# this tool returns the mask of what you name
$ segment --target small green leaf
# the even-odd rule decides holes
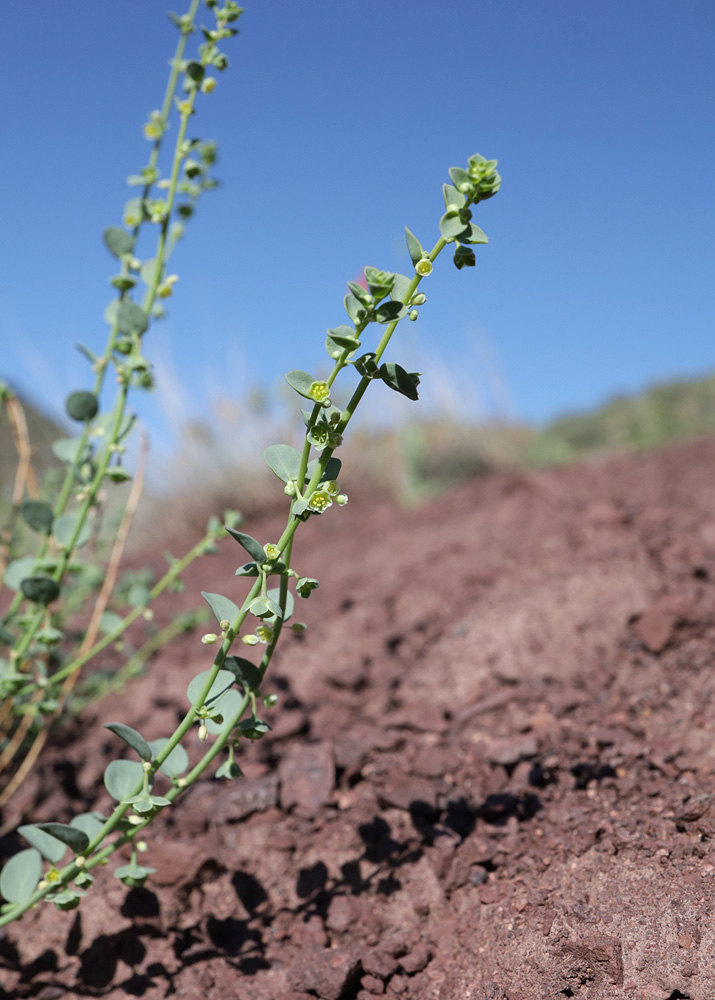
[[[256,539],[249,535],[227,527],[226,530],[260,566],[265,562],[267,557],[262,545]]]
[[[73,890],[66,890],[53,897],[51,897],[52,901],[59,910],[64,911],[70,911],[77,908],[84,893]]]
[[[155,868],[139,865],[135,862],[121,866],[114,871],[114,876],[120,879],[126,885],[131,888],[138,888],[143,886],[149,875],[156,872]]]
[[[465,195],[458,191],[453,185],[443,184],[443,194],[446,207],[455,206],[459,209],[463,208],[466,203],[466,199]]]
[[[248,562],[239,567],[235,572],[235,576],[258,577],[258,565],[254,562]]]
[[[413,265],[416,265],[424,256],[424,251],[420,242],[414,234],[406,227],[405,228],[407,246]]]
[[[33,556],[25,556],[18,559],[11,561],[8,565],[3,578],[4,585],[9,589],[16,591],[20,589],[21,582],[29,576],[33,569],[35,561]]]
[[[21,851],[11,857],[0,872],[0,893],[9,903],[23,903],[32,896],[42,875],[42,859],[40,854],[35,848],[30,848]]]
[[[400,366],[393,363],[384,363],[379,370],[380,376],[385,383],[389,387],[413,400],[418,400],[417,386],[419,385],[419,376],[415,373],[409,373]]]
[[[303,577],[297,580],[296,585],[296,592],[298,596],[305,599],[309,598],[313,590],[319,589],[320,585],[319,581],[315,578]]]
[[[450,177],[454,186],[458,189],[463,185],[467,185],[471,188],[471,180],[467,171],[459,167],[453,167],[449,169]]]
[[[134,729],[122,723],[109,723],[104,726],[124,741],[135,750],[143,761],[152,761],[152,749],[148,742]]]
[[[412,279],[400,273],[396,273],[394,276],[394,281],[391,295],[392,299],[396,301],[405,302]]]
[[[100,629],[105,635],[113,632],[121,626],[124,620],[122,616],[115,612],[111,611],[105,611],[102,615],[100,621]]]
[[[464,221],[459,212],[447,212],[441,218],[439,224],[441,235],[447,240],[454,240],[467,230],[468,222]]]
[[[77,828],[86,834],[90,841],[94,839],[99,832],[106,821],[102,814],[95,811],[79,814],[70,821],[70,826]]]
[[[121,483],[129,480],[133,477],[127,470],[120,466],[113,466],[106,469],[104,475],[106,478],[115,483]]]
[[[136,793],[137,787],[141,788],[144,774],[142,764],[136,761],[120,760],[114,760],[109,763],[104,773],[104,785],[111,796],[117,801],[121,802]]]
[[[489,238],[480,227],[470,222],[461,234],[457,235],[457,240],[462,243],[473,244],[485,244],[489,242]]]
[[[201,592],[202,596],[205,600],[211,609],[218,622],[227,620],[231,622],[236,618],[239,613],[239,609],[236,604],[229,599],[219,594],[215,594],[206,592]]]
[[[75,877],[74,882],[75,886],[80,889],[88,889],[94,884],[94,878],[87,872],[82,871]]]
[[[64,514],[56,519],[53,526],[53,535],[61,547],[68,548],[75,533],[81,514],[80,510],[75,512]],[[74,545],[75,549],[83,546],[90,540],[91,534],[91,526],[88,520],[85,518]]]
[[[81,465],[90,459],[92,454],[92,450],[90,445],[86,443],[78,455],[78,450],[80,443],[79,439],[75,438],[67,438],[54,441],[52,445],[52,451],[59,460],[70,465]]]
[[[189,758],[185,749],[181,744],[177,744],[160,767],[159,770],[169,778],[173,778],[182,774],[189,768]],[[168,738],[160,738],[150,742],[152,753],[155,760],[168,742]]]
[[[106,246],[110,253],[119,258],[132,251],[134,244],[134,236],[122,228],[113,226],[106,228],[103,233],[103,239]]]
[[[351,291],[344,297],[344,303],[347,314],[353,323],[357,325],[366,317],[366,309]]]
[[[219,670],[217,675],[204,702],[204,707],[216,707],[223,696],[231,687],[235,679],[233,673],[227,670]],[[187,696],[191,704],[196,706],[202,689],[211,671],[203,671],[194,677],[190,682],[187,689]]]
[[[237,689],[231,687],[223,696],[221,700],[221,717],[219,721],[207,718],[204,723],[209,733],[214,735],[218,735],[230,729],[232,719],[237,713],[244,699]]]
[[[80,422],[86,422],[90,420],[97,414],[99,404],[96,396],[91,392],[84,390],[80,390],[72,393],[68,396],[65,402],[66,413],[74,420]]]
[[[320,479],[320,483],[337,480],[342,466],[341,460],[333,456],[327,462],[324,471]],[[307,478],[311,479],[318,465],[318,459],[314,459],[307,465]]]
[[[310,389],[316,380],[308,373],[301,370],[293,370],[285,374],[285,379],[292,388],[302,396],[312,400]]]
[[[124,299],[119,305],[117,309],[116,319],[118,332],[129,335],[133,334],[140,336],[147,330],[149,323],[147,315],[141,307],[135,302],[129,299]]]
[[[275,444],[267,447],[263,453],[264,460],[268,466],[277,476],[280,480],[286,483],[290,480],[297,480],[299,472],[301,456],[295,448],[284,444]]]
[[[399,301],[390,300],[382,303],[375,309],[375,317],[378,323],[385,324],[398,321],[407,314],[407,307]]]
[[[38,824],[36,828],[56,839],[68,847],[76,854],[81,855],[86,849],[89,844],[89,838],[83,831],[70,825],[57,823],[47,823],[43,824]]]
[[[24,596],[29,600],[35,603],[43,605],[48,605],[57,599],[60,593],[60,587],[54,580],[47,576],[34,576],[23,579],[20,584],[20,588]]]
[[[252,690],[256,692],[259,690],[262,679],[261,671],[254,663],[245,658],[236,656],[227,656],[222,667],[233,674],[237,683],[241,685],[245,690]]]
[[[39,827],[39,825],[31,824],[18,827],[18,833],[42,854],[44,858],[54,864],[60,863],[65,854],[67,845],[62,841]]]
[[[23,518],[28,525],[36,531],[45,534],[50,534],[52,526],[53,516],[52,508],[47,504],[36,500],[30,500],[23,503],[21,509],[21,513]]]

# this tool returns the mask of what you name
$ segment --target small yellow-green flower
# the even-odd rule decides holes
[[[317,513],[321,513],[328,509],[332,505],[333,501],[331,495],[324,489],[322,490],[316,490],[311,496],[308,502],[308,509]]]
[[[202,93],[208,94],[212,92],[216,88],[217,82],[214,77],[206,77],[202,82],[200,88]]]
[[[256,635],[260,643],[267,644],[273,641],[274,635],[273,629],[267,625],[261,625],[256,630]]]
[[[155,110],[150,113],[149,120],[144,124],[143,129],[144,136],[149,140],[153,141],[161,137],[164,130],[165,126],[161,118],[161,111]]]
[[[312,399],[317,402],[323,402],[330,397],[330,388],[327,382],[323,381],[315,381],[310,385],[309,394]]]
[[[46,875],[45,878],[48,883],[55,883],[61,881],[61,876],[59,870],[52,866]]]
[[[337,496],[340,492],[340,489],[336,481],[329,481],[323,484],[323,489],[333,498]]]
[[[188,116],[194,113],[192,102],[188,100],[182,101],[177,101],[177,108],[181,116]]]
[[[264,546],[264,550],[269,561],[274,561],[278,559],[280,555],[280,551],[277,545],[272,543],[268,543]]]
[[[416,263],[415,268],[418,275],[423,276],[427,276],[432,272],[433,268],[432,262],[428,258],[424,258]]]
[[[157,295],[162,298],[167,298],[171,296],[173,291],[173,285],[179,280],[178,275],[174,274],[166,276],[166,278],[157,286]]]

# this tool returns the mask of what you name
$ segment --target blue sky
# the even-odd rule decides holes
[[[135,397],[156,442],[169,448],[172,431],[187,417],[209,413],[217,398],[238,402],[257,384],[280,395],[282,374],[292,368],[321,370],[325,329],[343,322],[344,284],[368,264],[391,270],[410,270],[402,234],[405,223],[430,247],[436,238],[446,171],[476,152],[499,159],[503,190],[475,213],[492,242],[477,249],[477,268],[457,273],[446,252],[423,287],[429,300],[416,324],[402,323],[389,359],[422,370],[426,406],[441,405],[471,417],[482,413],[538,422],[671,377],[700,375],[715,369],[714,315],[715,5],[711,0],[498,0],[457,0],[449,5],[430,0],[246,0],[240,35],[224,45],[232,63],[191,123],[194,134],[219,140],[221,189],[206,196],[172,262],[180,277],[167,319],[147,333],[146,354],[158,363],[162,393]],[[87,365],[72,345],[102,348],[112,261],[100,242],[101,229],[117,222],[130,191],[124,179],[143,165],[150,149],[140,130],[148,112],[160,104],[176,33],[157,0],[34,2],[4,4],[6,49],[0,70],[3,86],[3,239],[0,245],[0,375],[55,411],[69,390],[89,385]],[[395,396],[393,414],[419,405]]]

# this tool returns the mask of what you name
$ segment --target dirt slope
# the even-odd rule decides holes
[[[270,737],[248,749],[241,762],[247,777],[230,785],[206,780],[153,829],[143,861],[159,870],[144,889],[129,891],[105,869],[78,912],[60,913],[45,905],[0,939],[0,997],[119,997],[278,1000],[398,997],[404,1000],[606,1000],[711,1000],[715,995],[715,741],[715,439],[538,474],[505,475],[473,483],[415,513],[353,505],[315,520],[297,537],[297,568],[323,585],[299,610],[310,632],[287,640],[266,690],[281,694]],[[182,710],[187,679],[207,665],[206,651],[194,635],[156,661],[149,676],[91,713],[54,745],[51,756],[14,805],[33,820],[68,820],[77,811],[108,806],[100,778],[114,741],[97,723],[112,720],[133,724],[149,739],[164,735]],[[200,565],[180,599],[185,606],[202,588],[232,595],[240,551],[226,544],[219,558]],[[275,539],[279,524],[246,527],[264,541]],[[20,845],[6,837],[7,854]]]

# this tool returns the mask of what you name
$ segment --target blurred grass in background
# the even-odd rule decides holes
[[[506,468],[537,468],[602,456],[614,451],[654,448],[662,444],[715,433],[715,377],[660,383],[637,395],[617,397],[590,411],[562,416],[542,428],[503,422],[460,423],[446,414],[380,428],[357,427],[339,453],[346,468],[345,487],[354,499],[379,497],[409,508],[466,480]],[[208,516],[229,507],[239,509],[247,519],[283,508],[283,494],[260,456],[265,445],[279,441],[299,445],[291,415],[280,407],[271,412],[266,395],[256,389],[243,404],[220,401],[211,420],[186,422],[177,435],[180,445],[175,455],[153,458],[154,475],[145,492],[132,533],[134,548],[158,547],[189,532],[202,533]],[[36,451],[34,464],[40,483],[56,466],[49,443],[65,431],[25,400],[27,423]],[[7,420],[0,427],[0,518],[8,513],[16,457]]]

